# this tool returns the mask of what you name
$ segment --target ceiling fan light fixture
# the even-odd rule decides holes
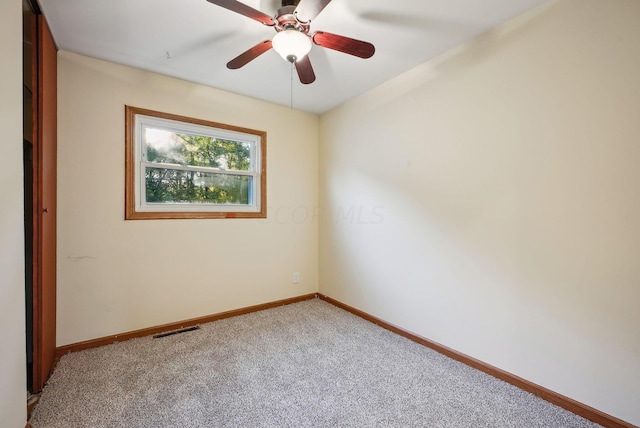
[[[295,29],[291,28],[279,32],[275,35],[272,41],[272,47],[282,58],[291,63],[295,62],[303,58],[310,52],[312,45],[310,38],[305,34]]]

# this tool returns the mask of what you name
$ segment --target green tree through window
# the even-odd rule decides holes
[[[152,203],[172,202],[177,203],[249,204],[251,196],[249,190],[251,177],[220,173],[213,174],[201,171],[188,171],[177,169],[147,167],[145,177],[147,202]],[[175,143],[163,151],[147,143],[147,160],[152,163],[213,168],[222,170],[239,171],[250,171],[250,146],[245,143],[211,137],[185,134],[175,134]]]

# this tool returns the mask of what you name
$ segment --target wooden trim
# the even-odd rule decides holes
[[[605,427],[616,428],[638,428],[638,427],[565,396],[498,368],[438,343],[415,334],[334,299],[322,294],[318,293],[318,298],[401,336],[434,350],[442,354],[504,381],[584,418],[597,423]]]
[[[26,0],[26,1],[32,10],[33,13],[37,15],[43,14],[42,13],[37,0]]]
[[[267,218],[267,132],[188,117],[129,106],[125,105],[125,220],[166,219],[209,219],[232,218]],[[135,200],[135,115],[144,115],[198,125],[255,135],[260,137],[260,202],[259,211],[255,212],[224,211],[201,212],[197,211],[179,212],[144,212],[136,211]]]
[[[132,331],[120,334],[102,337],[59,347],[56,350],[56,362],[64,355],[68,353],[93,348],[137,338],[149,336],[160,333],[198,325],[223,319],[251,313],[268,309],[300,302],[313,299],[317,297],[317,293],[304,295],[247,307],[206,316],[161,325]]]
[[[134,154],[135,150],[134,136],[135,130],[135,114],[131,107],[125,105],[125,219],[128,219],[135,215],[135,158]]]
[[[38,97],[40,68],[39,67],[40,56],[37,47],[40,40],[39,32],[40,30],[37,15],[33,19],[33,30],[32,34],[34,46],[34,50],[32,62],[32,110],[31,114],[33,126],[32,134],[32,183],[33,187],[32,200],[32,274],[31,278],[32,284],[32,355],[33,361],[31,369],[31,383],[29,387],[31,392],[39,392],[47,379],[42,379],[41,370],[42,353],[40,343],[41,329],[39,328],[42,324],[40,307],[41,303],[41,276],[42,220],[42,156],[41,143],[39,139],[41,124],[39,120],[39,101]]]

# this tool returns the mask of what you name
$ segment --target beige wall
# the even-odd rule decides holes
[[[0,50],[2,57],[0,64],[0,123],[2,127],[2,139],[0,143],[0,157],[2,164],[0,171],[0,338],[0,405],[1,425],[8,427],[24,427],[26,420],[26,389],[25,324],[23,194],[22,141],[22,33],[21,2],[17,0],[4,1],[0,2]]]
[[[58,227],[58,346],[66,344],[310,293],[317,292],[317,220],[313,215],[317,202],[317,148],[318,120],[316,116],[175,79],[61,51],[59,55]],[[124,104],[266,131],[267,136],[268,219],[192,220],[124,220]],[[291,275],[300,272],[301,284],[293,285]]]
[[[320,291],[395,324],[635,424],[640,424],[640,309],[640,167],[640,3],[636,0],[564,0],[543,6],[434,61],[421,66],[322,116],[320,124]]]

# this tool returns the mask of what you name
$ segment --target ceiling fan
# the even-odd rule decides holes
[[[295,65],[301,83],[306,84],[314,83],[316,77],[308,56],[313,44],[362,58],[370,58],[375,52],[375,47],[370,43],[335,34],[319,31],[309,34],[311,21],[329,4],[331,0],[282,0],[282,6],[277,12],[275,17],[271,17],[237,0],[206,0],[211,3],[248,17],[261,23],[275,28],[276,34],[273,39],[261,42],[241,54],[227,63],[227,68],[232,69],[240,68],[272,48],[286,60]]]

